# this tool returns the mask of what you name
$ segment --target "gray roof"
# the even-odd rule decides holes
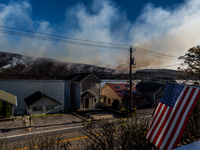
[[[76,81],[80,81],[79,82],[85,79],[87,76],[92,75],[100,81],[102,81],[100,79],[93,74],[91,73],[84,73],[80,74],[74,74],[70,76],[69,76],[68,80]]]
[[[89,97],[87,98],[91,97],[93,98],[94,97],[95,97],[92,93],[88,92],[85,92],[80,96],[84,98],[85,97]]]
[[[164,85],[164,84],[159,83],[155,82],[139,82],[136,86],[137,89],[142,92],[154,93]]]
[[[46,97],[56,102],[57,104],[58,102],[61,106],[61,103],[53,99],[42,93],[38,91],[29,96],[24,99],[27,105],[28,106],[34,103],[40,99],[44,97]]]

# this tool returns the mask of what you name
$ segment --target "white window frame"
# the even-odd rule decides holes
[[[32,109],[32,111],[43,111],[43,107],[41,106],[33,106]],[[35,110],[33,109],[37,107],[41,107],[41,110]]]
[[[97,89],[95,90],[100,89],[100,83],[96,82],[91,82],[91,89]],[[98,84],[99,85],[98,88],[93,88],[93,84]]]
[[[55,106],[53,105],[46,105],[46,109],[47,111],[50,110],[54,110]],[[53,109],[47,109],[47,106],[53,106]]]

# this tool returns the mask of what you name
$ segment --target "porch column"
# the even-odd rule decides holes
[[[93,111],[94,109],[94,98],[92,98],[93,102]]]
[[[83,109],[85,112],[85,96],[83,99]]]
[[[12,108],[11,112],[12,110],[12,120],[14,117],[14,107],[13,104],[11,108]]]

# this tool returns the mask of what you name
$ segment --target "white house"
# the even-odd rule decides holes
[[[34,105],[42,106],[42,110],[41,113],[47,113],[46,109],[47,103],[53,105],[54,105],[54,111],[58,112],[59,111],[68,111],[70,106],[75,108],[84,110],[89,109],[95,109],[100,103],[100,86],[101,80],[97,77],[90,73],[86,74],[80,74],[71,76],[68,80],[51,80],[17,79],[0,79],[0,89],[17,96],[17,102],[18,104],[14,111],[15,114],[24,114],[26,106],[25,99],[33,94],[38,91],[49,97],[44,99],[35,99],[33,103],[29,106],[32,111]],[[37,108],[41,111],[41,106]],[[52,109],[49,113],[54,113]],[[48,107],[53,107],[52,105]],[[59,103],[59,107],[57,106]],[[35,112],[31,112],[34,114]]]
[[[26,105],[24,99],[31,95],[37,91],[39,91],[43,93],[53,99],[57,101],[62,104],[59,106],[59,110],[66,110],[66,112],[68,107],[66,104],[67,101],[69,101],[69,99],[66,99],[65,94],[66,91],[65,86],[65,81],[63,80],[46,80],[20,79],[0,79],[0,89],[17,96],[17,106],[14,110],[14,114],[24,114]]]
[[[68,102],[70,103],[70,107],[79,109],[84,110],[90,110],[95,109],[99,106],[101,105],[100,100],[100,86],[101,80],[93,74],[91,73],[85,73],[81,74],[76,74],[70,77],[69,78],[67,82],[66,80],[66,88],[68,92],[67,93],[66,98],[71,100]]]
[[[28,111],[30,115],[44,114],[51,113],[58,113],[59,111],[59,107],[61,104],[61,103],[51,98],[43,93],[42,93],[38,91],[29,96],[24,99],[24,100],[26,103]]]

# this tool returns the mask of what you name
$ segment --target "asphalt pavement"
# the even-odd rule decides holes
[[[48,134],[55,135],[62,134],[65,139],[70,139],[75,142],[78,136],[79,137],[85,136],[78,132],[84,127],[81,124],[82,118],[76,116],[72,114],[63,114],[65,115],[53,116],[44,117],[36,118],[32,118],[31,127],[30,125],[30,121],[25,119],[23,116],[17,116],[17,119],[15,120],[4,121],[0,121],[0,138],[4,138],[8,142],[16,142],[26,140],[26,138],[31,138],[35,135],[39,134],[50,135]],[[121,117],[117,114],[111,112],[103,111],[90,111],[89,113],[94,116],[112,116],[117,119],[117,118]],[[154,109],[152,108],[148,108],[144,109],[139,109],[137,112],[137,117],[150,117],[153,113]],[[87,120],[87,116],[83,116],[86,118]]]

